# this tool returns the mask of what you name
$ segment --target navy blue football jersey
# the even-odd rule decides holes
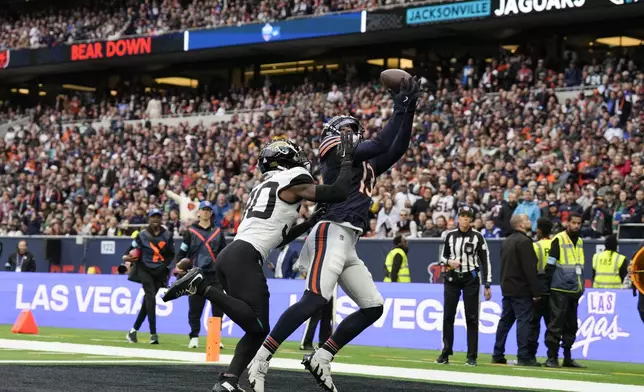
[[[369,209],[371,206],[372,200],[371,196],[376,177],[374,169],[369,161],[354,163],[351,185],[349,195],[345,201],[338,203],[330,204],[326,213],[323,219],[338,222],[346,222],[367,232],[369,226]],[[325,185],[334,183],[338,176],[341,168],[341,159],[338,155],[336,146],[340,143],[340,136],[331,136],[324,139],[320,146],[321,171]]]

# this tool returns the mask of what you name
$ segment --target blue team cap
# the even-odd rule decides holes
[[[151,217],[157,215],[158,215],[162,216],[163,214],[161,210],[157,208],[154,208],[149,211],[148,216]]]
[[[199,209],[206,209],[204,208],[210,209],[212,210],[213,208],[212,203],[206,200],[203,201],[199,203]]]

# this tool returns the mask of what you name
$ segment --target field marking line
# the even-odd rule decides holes
[[[485,374],[481,373],[459,372],[470,377],[458,377],[458,384],[496,386],[543,390],[553,390],[575,392],[644,392],[644,386],[628,385],[530,377]],[[0,339],[0,347],[39,351],[52,351],[81,354],[115,356],[134,358],[150,358],[205,363],[205,353],[195,353],[165,350],[158,350],[53,342],[27,341],[4,339]],[[455,383],[455,371],[448,371],[407,368],[395,368],[379,366],[338,363],[331,363],[333,373],[373,376],[422,381]],[[303,370],[299,360],[275,358],[270,361],[273,368],[289,370]],[[232,359],[232,355],[221,355],[218,364],[229,364]]]

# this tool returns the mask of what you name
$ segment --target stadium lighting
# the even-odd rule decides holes
[[[45,96],[48,94],[44,91],[40,91],[39,94],[39,96]]]
[[[69,84],[64,84],[63,83],[62,88],[67,89],[78,91],[91,92],[95,92],[97,88],[79,85]]]
[[[597,39],[596,42],[602,44],[610,46],[623,47],[630,47],[643,45],[644,41],[634,38],[626,36],[617,36],[615,37],[606,37]]]
[[[178,86],[183,87],[197,88],[199,83],[198,80],[181,77],[168,77],[164,78],[158,78],[154,80],[158,84],[166,84]]]
[[[29,94],[29,90],[27,89],[20,88],[22,89],[18,89],[18,93],[22,94],[27,95]]]

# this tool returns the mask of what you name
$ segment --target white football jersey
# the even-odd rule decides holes
[[[279,192],[283,189],[295,185],[314,182],[310,173],[304,167],[296,167],[283,171],[278,171],[268,177],[265,181],[253,188],[249,196],[248,204],[234,240],[242,240],[251,244],[258,250],[265,261],[271,251],[281,243],[285,234],[289,231],[299,215],[298,210],[301,202],[290,204],[279,198]]]

